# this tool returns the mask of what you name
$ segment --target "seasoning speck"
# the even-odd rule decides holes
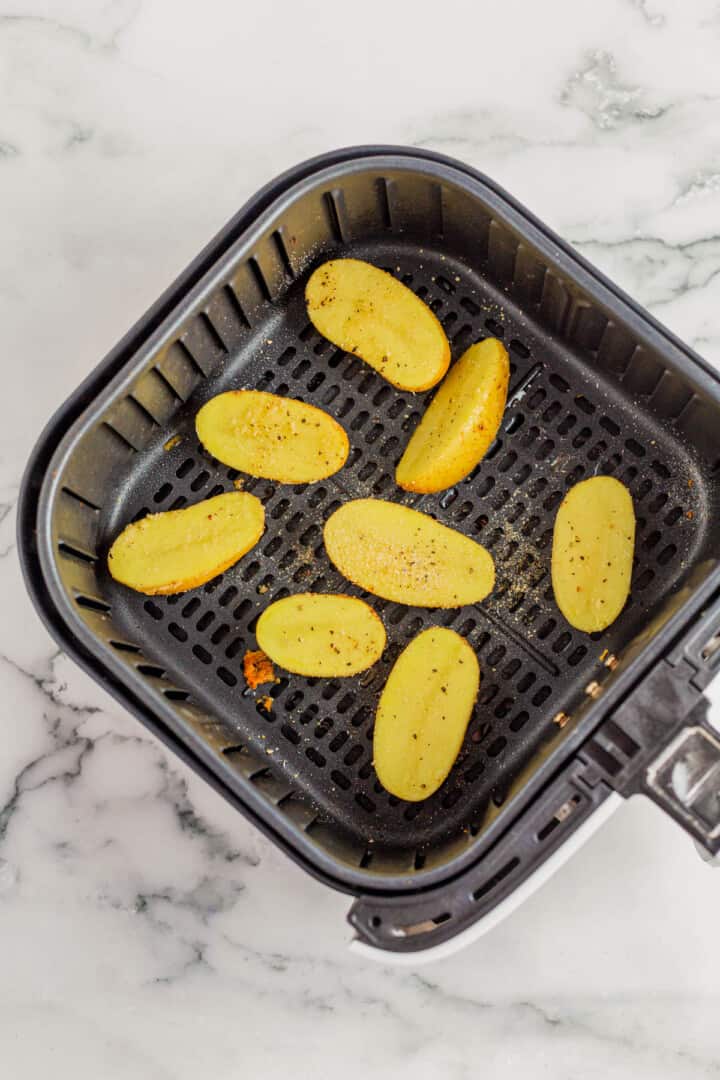
[[[248,650],[245,654],[243,660],[243,673],[249,688],[255,690],[259,685],[277,681],[273,665],[269,657],[261,650],[254,651]]]

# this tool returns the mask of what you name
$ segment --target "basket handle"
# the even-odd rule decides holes
[[[707,722],[708,701],[704,697],[690,716],[698,722],[687,725],[656,759],[647,771],[644,785],[646,793],[690,832],[703,851],[714,857],[720,850],[720,739]]]
[[[588,766],[590,778],[602,779],[623,796],[644,794],[678,822],[711,857],[720,853],[720,731],[711,725],[708,719],[710,704],[703,692],[720,669],[720,599],[716,599],[701,615],[692,628],[651,671],[647,677],[594,733],[583,747],[580,755]]]

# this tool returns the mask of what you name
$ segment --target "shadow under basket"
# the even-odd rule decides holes
[[[490,181],[461,164],[436,155],[390,147],[346,150],[307,162],[276,180],[241,211],[60,410],[40,440],[26,473],[20,506],[20,545],[28,586],[42,615],[62,646],[200,773],[312,873],[358,897],[351,918],[361,938],[381,948],[406,952],[447,940],[495,907],[557,850],[612,792],[649,794],[710,850],[718,850],[719,818],[705,789],[720,758],[704,715],[702,691],[715,670],[719,580],[720,390],[716,373]],[[346,256],[366,259],[394,274],[429,305],[447,330],[454,362],[470,344],[490,335],[504,340],[511,359],[510,393],[499,437],[472,476],[440,495],[410,496],[394,486],[394,467],[432,394],[400,393],[358,359],[333,347],[308,322],[303,293],[307,276],[325,259]],[[483,604],[447,611],[415,609],[369,597],[345,581],[328,561],[322,542],[322,524],[343,500],[375,496],[415,506],[487,546],[496,561],[497,587]],[[400,650],[420,631],[433,623],[451,627],[469,639],[482,667],[481,690],[459,758],[440,790],[423,803],[404,803],[381,789],[372,765],[372,730],[378,695]],[[264,501],[267,529],[256,549],[211,583],[179,596],[147,598],[114,583],[105,568],[108,545],[124,525],[149,513],[185,506],[240,485]],[[208,455],[193,432],[196,410],[217,392],[240,387],[268,390],[318,405],[345,426],[352,448],[344,470],[314,485],[287,485],[240,476]],[[614,475],[631,490],[638,522],[631,596],[618,620],[602,634],[587,635],[570,628],[556,607],[549,577],[554,513],[570,486],[593,475]],[[241,670],[259,614],[270,602],[298,591],[340,591],[368,598],[388,628],[388,650],[371,670],[347,680],[308,679],[281,672],[277,683],[249,692]],[[678,787],[677,762],[691,770],[692,783]]]

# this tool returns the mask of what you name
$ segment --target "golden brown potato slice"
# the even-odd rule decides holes
[[[113,579],[139,592],[150,594],[171,594],[186,591],[205,583],[235,563],[257,543],[264,530],[264,509],[259,499],[249,493],[231,492],[222,494],[186,508],[151,515],[127,526],[113,543],[108,556],[108,568]]]
[[[306,300],[309,317],[318,331],[343,350],[356,354],[398,388],[410,391],[425,390],[435,385],[445,374],[450,360],[450,347],[442,326],[432,311],[409,289],[386,272],[364,261],[346,258],[328,261],[313,272],[306,286]]]
[[[375,595],[400,603],[416,606],[450,608],[479,602],[494,588],[494,561],[487,550],[462,534],[437,522],[426,514],[394,503],[376,499],[359,499],[344,504],[329,517],[324,528],[325,547],[332,562],[351,581]]]
[[[631,495],[624,485],[612,477],[600,476],[578,483],[567,493],[558,510],[554,528],[552,555],[552,581],[556,601],[563,615],[572,626],[588,633],[603,630],[615,620],[622,610],[629,594],[635,541],[635,517]]]
[[[342,468],[348,456],[349,444],[345,431],[335,420],[322,410],[305,403],[263,391],[241,390],[222,393],[208,401],[199,411],[196,418],[196,428],[199,439],[212,455],[225,464],[254,476],[289,483],[313,482],[326,478]]]
[[[365,670],[378,660],[385,646],[386,634],[382,621],[368,604],[359,599],[342,595],[305,593],[287,597],[270,605],[259,618],[256,631],[258,642],[266,654],[276,663],[291,672],[311,677],[335,677],[350,676]]]
[[[475,653],[465,639],[452,630],[434,627],[421,633],[409,644],[396,661],[381,696],[376,716],[373,743],[374,764],[379,780],[388,791],[399,798],[411,801],[423,800],[437,790],[446,778],[460,750],[479,689],[480,671]]]
[[[510,370],[507,351],[498,339],[488,339],[470,347],[456,363],[439,388],[409,442],[396,470],[396,483],[406,490],[427,493],[440,491],[452,486],[470,474],[484,456],[496,436],[505,408]]]

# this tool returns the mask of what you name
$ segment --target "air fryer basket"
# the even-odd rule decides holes
[[[163,321],[135,338],[125,355],[85,387],[65,431],[46,434],[44,470],[32,464],[25,482],[20,536],[32,591],[49,595],[51,629],[102,679],[132,696],[135,708],[258,822],[324,880],[370,898],[353,919],[364,936],[387,948],[410,948],[451,935],[506,893],[594,810],[610,790],[647,790],[712,850],[718,845],[711,808],[670,790],[681,731],[691,710],[698,784],[716,767],[717,747],[696,705],[714,668],[717,588],[720,390],[715,374],[484,178],[445,158],[390,148],[340,152],[282,178],[236,236],[224,233],[206,253],[199,281],[169,297]],[[241,665],[262,608],[296,590],[360,592],[335,572],[322,547],[322,523],[343,500],[374,495],[417,506],[486,545],[497,563],[497,587],[487,602],[447,613],[410,608],[368,597],[388,627],[388,650],[374,669],[346,681],[286,676],[253,694],[245,687]],[[454,359],[482,336],[501,336],[511,353],[511,390],[500,436],[471,477],[441,495],[410,496],[393,485],[394,465],[430,396],[399,393],[361,362],[322,339],[308,322],[302,294],[308,274],[320,261],[339,254],[365,258],[396,275],[427,301],[446,327]],[[398,653],[420,629],[438,622],[464,634],[478,653],[483,675],[481,693],[457,764],[440,790],[423,804],[403,803],[380,788],[371,763],[372,723],[377,696]],[[237,483],[262,498],[268,527],[259,545],[219,579],[181,596],[146,598],[114,583],[105,570],[108,544],[126,522],[230,490]],[[270,390],[317,404],[344,424],[353,447],[345,470],[321,484],[290,486],[239,476],[206,454],[194,435],[194,415],[217,392],[239,386]],[[555,605],[548,575],[554,513],[569,485],[596,474],[613,474],[629,486],[635,502],[638,528],[631,597],[618,621],[603,634],[586,636],[567,625]],[[382,931],[376,905],[401,905],[411,896],[413,934]],[[523,858],[508,851],[509,827]]]

